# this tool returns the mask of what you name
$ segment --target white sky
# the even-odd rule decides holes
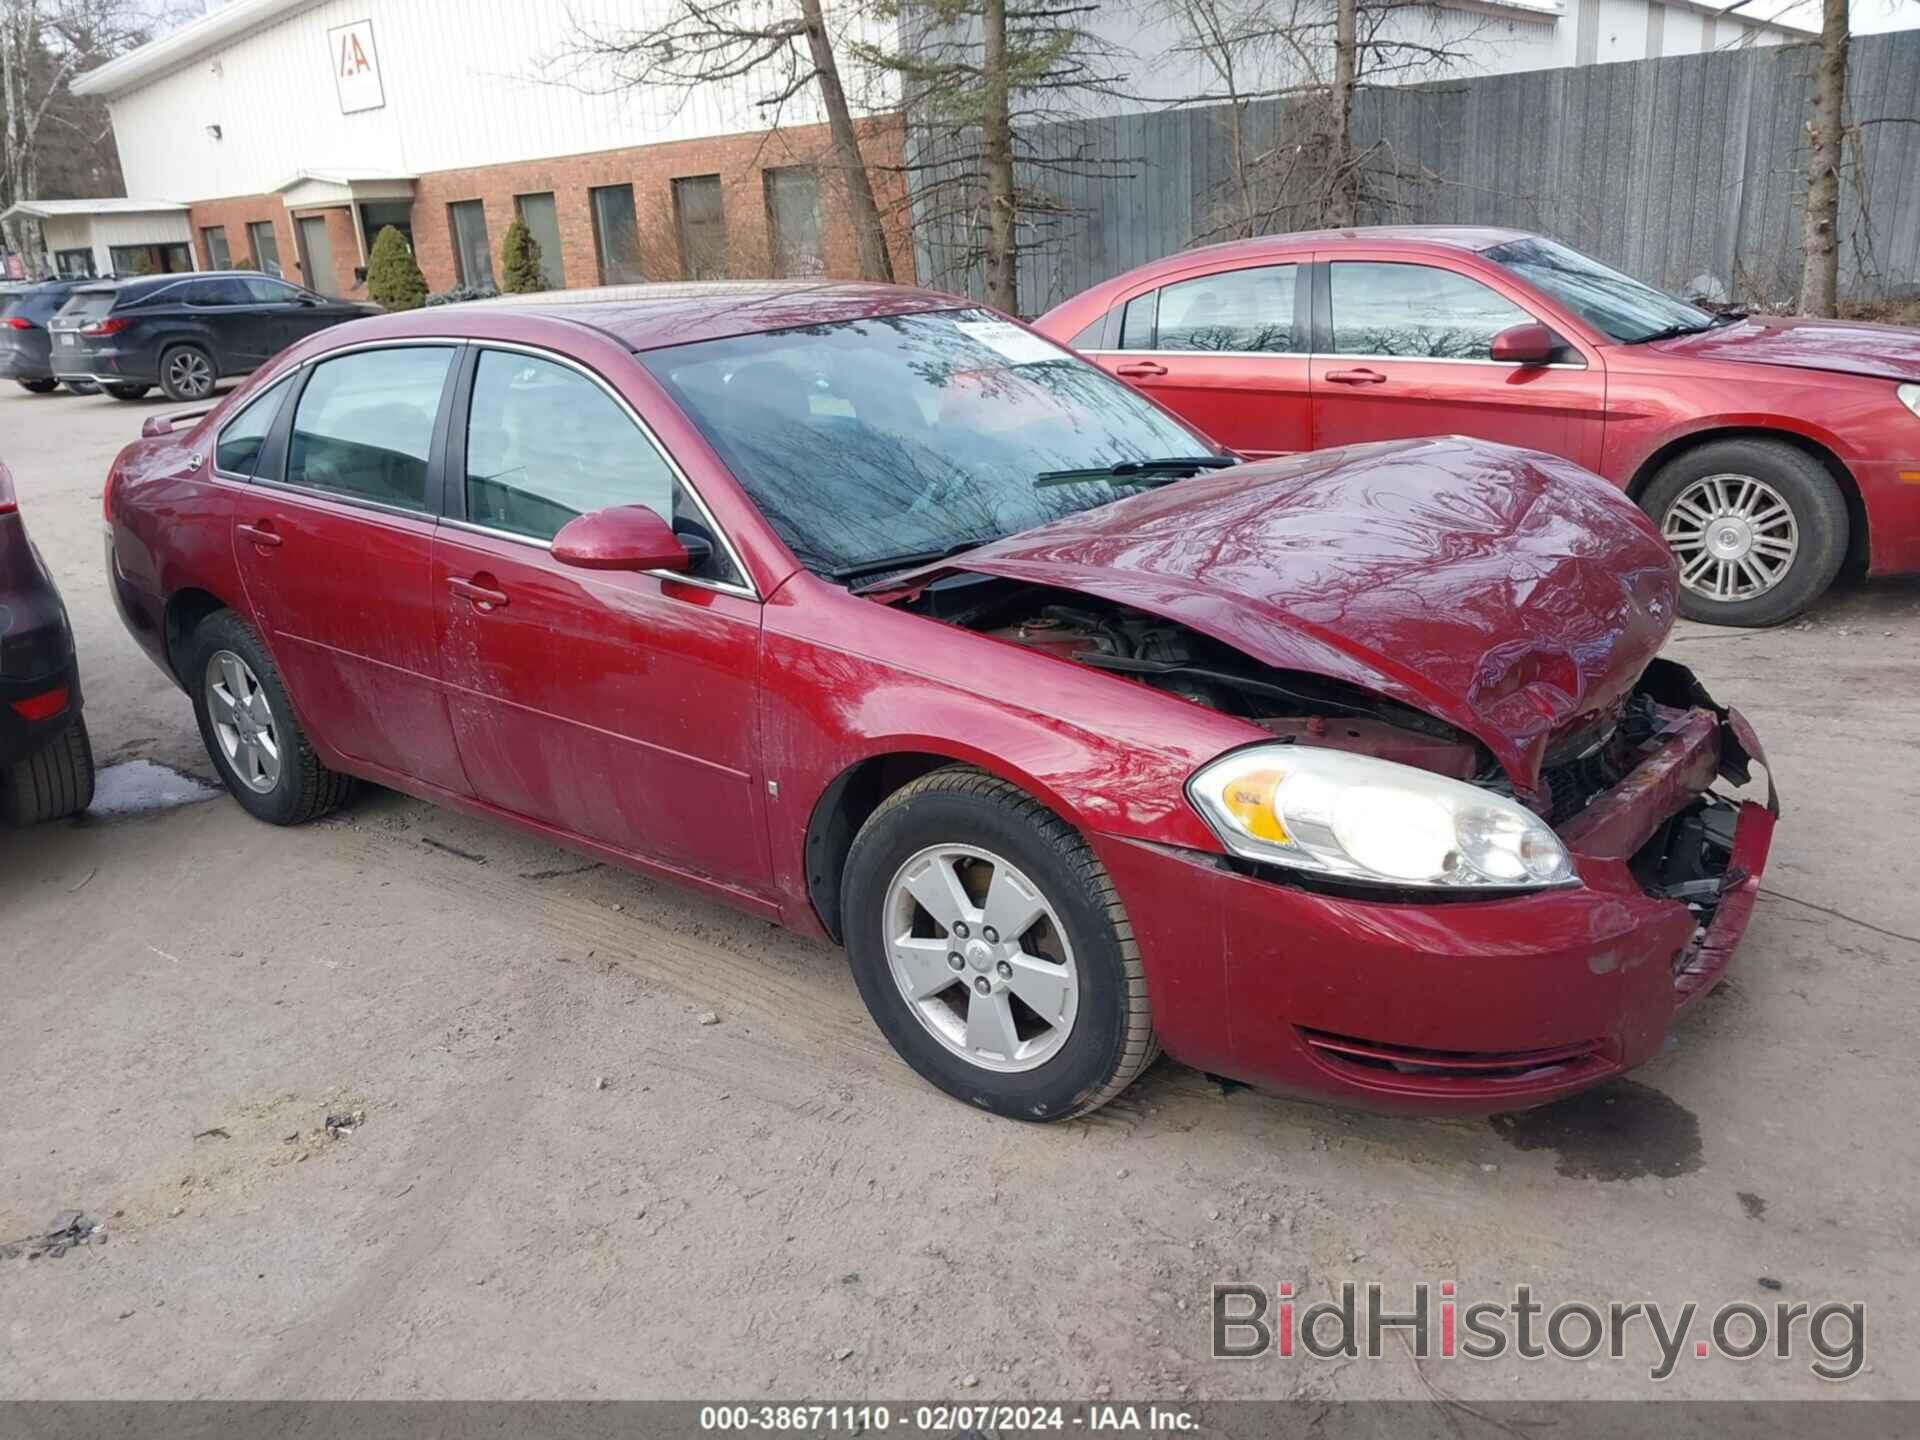
[[[1920,0],[1851,0],[1851,23],[1854,34],[1868,34],[1896,30],[1920,28]],[[1821,6],[1818,0],[1751,0],[1741,8],[1741,13],[1758,18],[1772,20],[1817,32],[1821,22]]]

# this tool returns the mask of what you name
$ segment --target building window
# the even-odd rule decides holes
[[[223,270],[231,267],[231,254],[224,226],[203,227],[201,232],[204,248],[210,268]]]
[[[607,285],[638,283],[645,279],[639,247],[633,191],[629,184],[594,188],[589,191],[600,283]]]
[[[812,277],[826,274],[820,213],[820,188],[817,170],[810,166],[771,168],[763,172],[774,275],[781,277]]]
[[[547,192],[516,196],[516,207],[519,218],[524,222],[532,239],[539,248],[542,283],[545,289],[564,289],[565,281],[554,194]]]
[[[721,278],[728,272],[727,241],[721,178],[716,174],[673,179],[672,185],[684,271],[689,278],[697,280]]]
[[[456,265],[456,274],[460,285],[474,289],[494,289],[495,284],[483,202],[478,200],[451,203],[448,207]]]
[[[87,248],[62,249],[55,253],[54,259],[57,272],[61,277],[76,278],[93,278],[96,273],[93,252]]]
[[[110,247],[110,257],[114,274],[123,277],[191,272],[194,268],[190,247],[185,243],[153,244]]]
[[[277,277],[283,276],[274,228],[271,222],[250,222],[247,228],[254,263],[263,273]]]

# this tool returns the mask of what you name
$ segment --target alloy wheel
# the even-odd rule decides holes
[[[196,399],[201,398],[211,391],[213,384],[212,368],[206,358],[197,351],[182,349],[174,352],[167,360],[167,376],[171,388],[184,398]]]
[[[218,650],[208,660],[205,676],[205,695],[216,738],[231,769],[244,785],[260,795],[272,792],[279,780],[282,762],[281,739],[269,699],[256,674],[242,657],[229,650]]]
[[[1777,489],[1753,476],[1728,473],[1705,476],[1688,485],[1670,504],[1662,521],[1662,534],[1677,558],[1683,587],[1709,600],[1723,603],[1753,599],[1776,588],[1791,570],[1799,549],[1798,526],[1791,508]]]
[[[1064,924],[1039,887],[1013,864],[988,850],[962,845],[941,845],[917,852],[898,869],[889,885],[885,905],[886,941],[891,973],[917,1020],[941,1045],[971,1064],[997,1073],[1034,1070],[1058,1054],[1074,1027],[1079,992],[1077,967]]]

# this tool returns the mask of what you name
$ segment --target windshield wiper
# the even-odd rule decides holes
[[[1206,455],[1141,461],[1122,461],[1110,466],[1041,472],[1035,479],[1036,488],[1097,480],[1106,480],[1144,486],[1169,483],[1202,470],[1228,468],[1241,463],[1234,456]]]
[[[1678,323],[1664,327],[1631,341],[1625,343],[1641,345],[1698,334],[1714,327],[1717,322],[1713,319],[1703,323]]]
[[[855,593],[877,587],[887,582],[893,575],[979,548],[1001,537],[987,536],[956,543],[939,549],[905,554],[865,562],[825,572],[829,579],[844,581],[863,576],[878,576],[875,580],[849,587]]]
[[[1716,313],[1710,321],[1708,328],[1718,328],[1750,318],[1750,311],[1734,309]]]

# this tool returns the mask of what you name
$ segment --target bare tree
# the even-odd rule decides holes
[[[750,81],[770,86],[757,103],[776,130],[787,105],[811,89],[826,114],[832,167],[839,178],[857,242],[862,277],[891,283],[894,275],[887,236],[841,74],[834,41],[820,0],[673,0],[662,19],[633,31],[609,31],[576,26],[572,57],[609,66],[618,88],[663,87],[686,97],[702,87]]]
[[[1099,10],[1095,0],[879,0],[876,14],[899,27],[892,43],[858,43],[852,52],[876,79],[897,87],[897,102],[907,117],[912,148],[903,168],[910,178],[917,238],[936,252],[936,271],[978,271],[989,304],[1020,314],[1020,255],[1045,243],[1049,226],[1069,212],[1050,188],[1050,177],[1111,173],[1125,162],[1100,154],[1083,139],[1057,139],[1058,122],[1079,118],[1090,98],[1115,94],[1122,81],[1116,49],[1086,23]]]
[[[1833,317],[1838,313],[1839,221],[1841,174],[1846,138],[1846,102],[1850,24],[1848,0],[1823,0],[1822,24],[1807,131],[1808,139],[1807,188],[1803,226],[1803,269],[1798,309],[1804,314]]]

